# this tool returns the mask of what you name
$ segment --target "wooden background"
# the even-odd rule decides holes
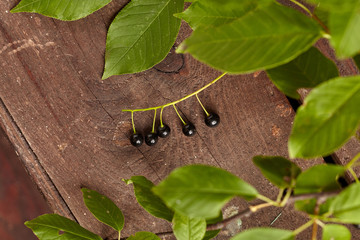
[[[95,221],[83,203],[80,188],[84,186],[96,190],[112,199],[123,211],[126,220],[123,237],[140,231],[162,232],[172,230],[167,222],[153,218],[136,203],[131,185],[127,186],[121,179],[137,175],[143,175],[157,183],[177,167],[189,164],[200,163],[221,167],[235,174],[254,186],[263,194],[271,198],[277,195],[276,189],[264,179],[251,162],[254,155],[276,155],[287,156],[287,142],[295,112],[286,98],[268,79],[264,71],[258,75],[226,76],[216,84],[198,95],[206,107],[220,115],[222,124],[214,129],[207,128],[203,122],[204,114],[194,97],[177,105],[182,114],[197,127],[197,135],[191,138],[185,137],[181,131],[181,124],[172,108],[164,109],[164,120],[172,129],[171,136],[152,147],[144,145],[139,148],[131,146],[128,139],[131,133],[130,114],[120,111],[125,108],[142,108],[160,105],[176,100],[200,88],[221,74],[188,56],[176,55],[173,49],[164,61],[153,68],[142,73],[112,77],[106,80],[101,80],[104,62],[106,31],[115,14],[126,4],[125,0],[114,1],[103,9],[82,20],[71,22],[63,22],[35,14],[25,13],[12,14],[8,11],[17,4],[18,0],[0,1],[0,117],[2,126],[20,156],[22,163],[43,194],[51,209],[55,212],[78,221],[81,225],[106,238],[114,238],[114,231]],[[241,229],[257,226],[268,226],[280,214],[280,209],[270,208],[242,221]],[[295,229],[307,220],[301,214],[287,207],[272,226],[289,229]],[[359,144],[354,141],[333,156],[338,162],[344,164],[360,150]],[[135,113],[135,123],[138,131],[145,132],[151,128],[153,112]],[[227,211],[245,208],[249,204],[239,198],[227,205]],[[343,74],[353,74],[357,71],[351,62],[338,62]],[[310,160],[294,160],[304,169],[323,162],[323,159]],[[183,23],[175,47],[191,33],[190,28]],[[325,42],[317,44],[319,48],[331,57],[332,52]],[[306,231],[299,239],[309,238]],[[352,228],[353,234],[360,234]]]
[[[0,209],[0,239],[5,240],[18,240],[20,239],[33,240],[37,239],[30,229],[24,227],[24,222],[28,220],[50,211],[40,193],[36,188],[34,183],[30,180],[28,175],[23,167],[10,143],[1,128],[0,131]]]

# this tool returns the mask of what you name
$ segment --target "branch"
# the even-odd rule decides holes
[[[299,200],[304,200],[314,198],[316,198],[319,204],[321,204],[325,202],[328,198],[335,196],[341,192],[342,191],[338,190],[336,191],[317,193],[303,194],[301,195],[291,196],[283,207],[285,207]],[[252,214],[256,212],[259,208],[253,211],[254,207],[250,207],[246,209],[237,214],[218,223],[209,225],[206,230],[211,230],[222,229],[224,228],[233,221],[240,219],[243,217],[248,217]],[[268,206],[272,206],[274,205],[270,205]]]
[[[234,221],[240,219],[244,217],[249,217],[254,213],[258,211],[259,209],[275,205],[267,203],[262,203],[262,204],[251,206],[238,213],[235,215],[215,224],[208,225],[207,227],[207,231],[212,230],[224,229],[225,227]],[[317,193],[303,194],[301,195],[291,196],[283,207],[285,207],[295,202],[300,200],[304,200],[314,198],[316,198],[319,205],[323,203],[329,198],[335,196],[341,192],[341,189],[336,191],[325,192]],[[161,237],[165,237],[172,236],[174,232],[171,231],[167,232],[156,233],[157,236]],[[122,238],[120,239],[124,240],[127,238]]]

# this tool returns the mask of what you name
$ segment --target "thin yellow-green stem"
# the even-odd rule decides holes
[[[352,168],[352,167],[360,157],[360,152],[356,155],[355,156],[349,163],[344,166],[348,169]]]
[[[325,224],[321,221],[318,219],[315,220],[318,225],[323,228],[325,227]]]
[[[209,114],[203,105],[199,98],[197,94],[195,95],[199,103],[207,116],[209,116]]]
[[[289,0],[301,8],[305,11],[311,16],[313,15],[309,9],[301,3],[295,0]]]
[[[156,112],[157,114],[157,109],[155,109],[154,112],[153,124],[152,129],[152,133],[156,132],[155,131],[156,116],[157,115]]]
[[[182,98],[172,102],[162,105],[154,107],[147,108],[141,109],[124,109],[121,111],[128,112],[140,112],[153,110],[163,108],[176,104],[185,100],[199,93],[210,86],[215,83],[228,73],[226,73],[226,72],[222,74],[208,84],[196,91]]]
[[[355,135],[355,137],[360,143],[360,131],[359,129]]]
[[[270,204],[274,206],[278,206],[278,203],[272,200],[267,197],[260,194],[259,193],[256,197],[259,199],[264,201],[265,202]]]
[[[136,134],[136,131],[134,123],[134,119],[133,112],[131,112],[132,128],[133,127],[134,134]]]
[[[360,162],[358,162],[352,165],[354,166],[351,167],[355,168],[359,166],[360,166]]]
[[[282,189],[279,189],[279,191],[276,201],[278,203],[282,202],[281,201],[281,199],[283,195],[285,189],[284,188],[280,188]]]
[[[162,107],[160,113],[160,126],[163,127],[164,127],[162,119],[162,116],[164,107]]]
[[[309,221],[293,231],[294,236],[295,235],[299,235],[298,234],[305,230],[313,224],[314,220],[313,219]]]
[[[121,232],[119,230],[118,235],[118,240],[122,239],[121,238]]]
[[[280,204],[280,206],[285,206],[291,195],[292,190],[293,189],[289,188],[283,200]]]
[[[359,184],[359,180],[356,174],[352,168],[349,168],[348,170],[355,180],[357,184],[358,182]]]
[[[248,208],[252,211],[250,212],[255,212],[259,210],[260,209],[271,206],[273,206],[273,203],[265,202],[267,203],[260,204],[255,206],[251,206]]]
[[[186,125],[186,123],[181,116],[178,111],[174,103],[173,106],[178,116],[184,125]]]

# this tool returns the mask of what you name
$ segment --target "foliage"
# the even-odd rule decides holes
[[[288,0],[298,6],[305,14],[271,0],[199,0],[195,1],[183,12],[184,0],[131,0],[116,16],[109,28],[106,44],[104,79],[113,75],[139,72],[150,68],[162,60],[173,45],[178,34],[181,20],[187,22],[193,30],[191,36],[184,40],[177,49],[177,53],[188,53],[200,61],[225,73],[201,89],[177,101],[160,106],[146,109],[128,110],[132,113],[138,111],[162,109],[193,96],[214,83],[227,73],[248,73],[264,69],[271,80],[283,92],[290,97],[299,99],[298,88],[313,88],[297,112],[288,145],[290,158],[309,158],[325,156],[334,152],[354,136],[360,125],[360,76],[340,77],[336,65],[312,45],[321,38],[328,39],[339,59],[353,57],[356,64],[360,67],[360,0],[308,0],[305,5],[295,0]],[[256,198],[264,202],[244,210],[238,217],[244,217],[263,208],[271,206],[282,208],[295,201],[295,208],[308,214],[310,221],[293,231],[268,228],[254,228],[239,234],[232,239],[292,239],[310,226],[318,224],[323,227],[323,239],[351,239],[350,232],[341,223],[360,224],[360,184],[353,170],[358,163],[359,154],[345,166],[319,165],[302,172],[296,164],[281,156],[257,156],[252,160],[264,176],[279,189],[278,198],[274,200],[262,195],[252,186],[226,170],[204,165],[190,165],[175,170],[157,186],[143,176],[136,176],[124,181],[133,185],[136,199],[145,210],[154,216],[172,222],[175,236],[179,239],[211,239],[228,223],[225,219],[216,224],[209,220],[218,217],[226,202],[238,196],[248,200]],[[80,19],[107,5],[111,0],[22,0],[11,12],[34,12],[62,20],[69,21]],[[41,239],[102,239],[97,235],[92,233],[70,220],[55,214],[47,214],[25,223]],[[83,189],[85,204],[97,219],[115,229],[120,234],[124,225],[124,216],[111,200],[92,190]],[[356,181],[342,191],[337,179],[348,170]],[[139,232],[128,239],[159,239],[154,233]],[[312,3],[313,13],[307,6]]]
[[[136,176],[124,181],[128,184],[134,184],[134,189],[137,200],[148,212],[156,217],[164,218],[172,223],[173,232],[177,239],[182,240],[210,239],[216,236],[226,223],[219,214],[212,219],[213,214],[204,214],[205,210],[216,213],[225,206],[226,202],[237,195],[249,197],[255,197],[264,202],[258,205],[250,205],[249,209],[238,214],[234,219],[247,216],[261,209],[272,206],[283,208],[295,200],[298,210],[306,212],[311,220],[293,231],[270,228],[254,228],[240,233],[231,239],[235,240],[248,239],[290,240],[316,222],[320,222],[324,228],[323,239],[349,239],[349,230],[345,227],[331,223],[345,223],[360,224],[360,183],[352,184],[344,190],[340,191],[336,182],[337,178],[344,173],[346,168],[332,165],[318,165],[302,172],[298,166],[289,160],[278,156],[256,156],[253,160],[269,180],[276,183],[279,178],[289,178],[290,171],[291,184],[284,182],[279,183],[279,196],[276,200],[272,200],[260,194],[248,184],[225,170],[204,165],[193,165],[181,167],[173,171],[169,176],[156,186],[143,176]],[[97,240],[102,239],[97,235],[90,232],[71,220],[55,214],[46,214],[25,223],[41,240],[56,239],[82,239]],[[120,233],[124,225],[124,219],[120,209],[108,198],[91,189],[82,188],[83,199],[90,212],[100,221],[111,226]],[[178,194],[168,194],[169,187],[186,192],[177,201],[186,202],[192,202],[195,204],[174,205],[173,200]],[[151,240],[160,239],[155,234],[148,232],[139,232],[128,238],[132,240],[141,239],[147,239]],[[279,171],[270,164],[265,164],[266,160],[271,163],[281,158],[279,168],[284,169],[288,166],[288,171]],[[324,180],[311,184],[310,179],[316,179],[313,174],[324,172]],[[205,194],[192,195],[190,191],[200,191]],[[203,172],[200,183],[196,174]],[[171,220],[166,214],[175,212]],[[221,178],[225,179],[225,184],[219,184]],[[315,204],[322,210],[316,210]],[[319,199],[330,199],[324,202]],[[205,204],[202,208],[198,203]],[[234,190],[238,186],[238,193]],[[328,192],[334,189],[338,191]],[[224,195],[228,191],[229,196]],[[295,195],[291,196],[292,191]],[[161,203],[159,206],[158,199]],[[192,187],[193,183],[196,187]]]

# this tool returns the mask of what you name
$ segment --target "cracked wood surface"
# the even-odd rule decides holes
[[[197,163],[214,165],[228,170],[253,185],[263,194],[274,199],[277,194],[275,188],[260,175],[260,171],[253,166],[251,159],[256,155],[278,155],[287,156],[287,139],[291,129],[294,113],[285,96],[278,91],[262,71],[256,78],[251,75],[228,76],[198,95],[206,107],[221,115],[221,126],[211,130],[203,124],[204,113],[194,97],[177,105],[179,110],[196,125],[198,133],[190,139],[181,133],[181,124],[172,108],[164,109],[164,120],[172,129],[171,137],[159,140],[158,144],[151,148],[145,145],[137,149],[130,145],[128,138],[131,133],[130,114],[121,112],[122,108],[140,108],[160,105],[180,98],[198,89],[221,74],[198,62],[189,56],[176,55],[173,50],[163,62],[153,68],[142,73],[112,77],[106,80],[101,80],[107,28],[118,10],[126,4],[124,0],[111,3],[103,9],[82,20],[71,22],[63,22],[35,14],[24,13],[10,14],[9,10],[19,1],[11,0],[0,2],[0,82],[0,112],[1,124],[20,155],[22,162],[43,193],[52,210],[65,216],[75,219],[83,226],[105,237],[113,238],[115,234],[112,230],[97,222],[90,214],[83,203],[80,188],[86,186],[108,196],[123,210],[126,220],[123,237],[139,231],[163,232],[170,230],[170,224],[162,220],[154,219],[137,204],[131,186],[127,186],[121,179],[141,174],[156,183],[163,179],[176,167]],[[279,219],[273,226],[290,229],[300,226],[307,219],[293,210],[285,209]],[[268,226],[279,213],[279,209],[272,208],[267,211],[256,214],[250,219],[244,219],[242,227]],[[134,113],[137,131],[150,131],[154,112]],[[248,203],[237,198],[229,204],[227,209],[246,208]],[[190,29],[183,23],[175,47],[190,33]],[[303,169],[322,162],[319,158],[311,161],[295,160]]]

